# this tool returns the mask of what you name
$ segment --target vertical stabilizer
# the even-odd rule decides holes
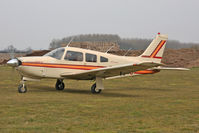
[[[161,62],[161,61],[164,51],[167,39],[168,39],[168,35],[159,34],[158,32],[158,35],[156,37],[151,43],[148,47],[140,57],[145,58],[152,59],[154,59],[152,60],[157,59],[157,62]]]

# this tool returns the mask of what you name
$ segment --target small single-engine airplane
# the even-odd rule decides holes
[[[23,57],[12,59],[7,62],[8,65],[16,68],[19,72],[22,78],[21,82],[18,88],[19,93],[24,93],[28,90],[25,84],[26,81],[32,81],[39,80],[43,78],[52,78],[57,80],[55,87],[58,90],[63,90],[65,86],[63,82],[64,79],[85,80],[94,80],[97,82],[91,86],[91,93],[100,93],[102,89],[104,89],[103,83],[103,79],[109,79],[146,74],[153,74],[158,72],[163,69],[172,70],[172,69],[179,70],[188,70],[184,68],[169,68],[163,67],[161,61],[165,47],[168,37],[169,36],[157,33],[159,34],[156,37],[147,48],[141,56],[135,57],[119,56],[101,52],[79,48],[71,47],[64,47],[58,48],[48,53],[43,56],[35,57]]]

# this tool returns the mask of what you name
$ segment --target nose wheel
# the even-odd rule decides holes
[[[26,93],[27,92],[27,88],[24,82],[22,85],[21,83],[18,87],[18,92],[21,93]]]
[[[65,83],[64,85],[63,80],[58,79],[55,86],[56,90],[64,90],[65,86]]]

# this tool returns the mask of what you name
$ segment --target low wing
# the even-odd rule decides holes
[[[144,70],[150,68],[156,67],[162,65],[162,64],[150,62],[142,62],[144,63],[135,64],[131,64],[119,65],[110,67],[102,68],[91,70],[86,71],[79,73],[65,73],[61,74],[62,77],[71,79],[86,80],[91,80],[96,78],[94,77],[99,77],[104,78],[111,77],[115,76],[128,74],[134,72],[141,70]]]

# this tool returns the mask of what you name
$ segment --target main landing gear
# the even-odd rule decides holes
[[[64,90],[65,86],[62,79],[58,79],[55,86],[56,90]]]
[[[101,92],[102,89],[97,89],[96,87],[96,83],[94,83],[91,87],[91,91],[93,94],[97,94]]]
[[[102,83],[102,78],[98,77],[96,77],[96,83],[94,83],[91,87],[91,92],[94,94],[99,94],[102,90],[103,88],[104,90],[103,81]]]

